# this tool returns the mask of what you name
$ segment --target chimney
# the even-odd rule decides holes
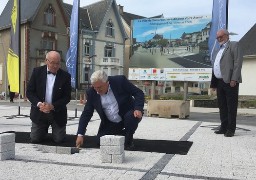
[[[123,15],[123,6],[121,6],[120,3],[118,6],[120,16],[121,15]]]

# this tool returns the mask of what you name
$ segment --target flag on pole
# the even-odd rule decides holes
[[[75,0],[73,1],[73,5],[70,23],[70,46],[67,53],[66,58],[66,64],[68,71],[71,75],[71,86],[76,89],[77,83],[77,68],[78,50],[78,38],[79,20],[78,22],[79,16],[79,0]]]
[[[11,37],[10,46],[8,51],[7,62],[7,69],[8,79],[10,87],[10,91],[19,93],[20,89],[20,67],[19,69],[20,63],[20,56],[19,58],[20,52],[19,48],[20,46],[20,9],[19,4],[20,6],[19,0],[12,0],[13,3],[11,15]]]
[[[227,29],[228,17],[228,0],[213,0],[212,17],[211,27],[209,37],[208,43],[208,47],[209,49],[211,62],[213,62],[212,56],[216,50],[217,51],[219,49],[219,45],[216,39],[216,34],[219,29]]]

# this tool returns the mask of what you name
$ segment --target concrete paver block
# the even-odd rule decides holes
[[[42,153],[43,152],[52,153],[56,153],[57,150],[55,149],[57,149],[56,146],[50,146],[42,145],[41,148]]]
[[[101,153],[101,159],[102,163],[112,163],[112,155],[110,154],[105,153]]]
[[[0,134],[0,144],[8,143],[12,142],[15,142],[15,133],[2,133],[4,134]]]
[[[112,155],[112,163],[118,163],[119,164],[124,162],[125,156],[125,152],[121,153],[123,154],[116,154]]]
[[[15,151],[7,151],[5,152],[1,152],[0,155],[0,161],[12,159],[15,159]]]
[[[109,145],[114,146],[120,146],[124,145],[125,139],[125,137],[123,136],[114,136],[114,138],[111,138],[111,144]]]
[[[115,135],[107,135],[100,137],[100,145],[106,146],[104,145],[110,145],[111,143],[111,138],[115,137],[113,136]]]
[[[123,145],[125,141],[125,137],[124,136],[112,135],[104,135],[106,136],[102,136],[100,139],[100,145],[104,146],[113,145],[111,146]]]
[[[75,147],[65,147],[57,146],[56,149],[56,153],[59,154],[70,154],[79,153],[79,149]]]
[[[15,142],[10,142],[12,143],[8,143],[0,144],[0,152],[3,153],[1,152],[15,151]]]
[[[125,138],[124,136],[106,135],[104,136],[102,136],[100,140],[100,146],[101,158],[103,163],[122,163],[124,160],[124,155],[125,157],[124,150],[124,146]]]
[[[124,145],[120,145],[122,146],[100,146],[100,149],[101,153],[108,154],[122,154],[124,151]]]
[[[71,154],[71,147],[66,147],[56,146],[56,153],[59,154]]]

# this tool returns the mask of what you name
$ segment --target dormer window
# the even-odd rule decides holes
[[[56,16],[55,11],[52,6],[50,3],[44,12],[44,24],[48,26],[55,26],[55,18]]]
[[[111,19],[109,19],[106,25],[106,36],[113,37],[114,37],[114,27],[113,23]]]

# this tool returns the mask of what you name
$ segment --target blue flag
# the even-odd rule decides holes
[[[227,8],[228,0],[213,0],[212,17],[211,27],[209,37],[208,44],[210,56],[211,62],[213,62],[212,56],[216,50],[217,51],[219,49],[219,45],[217,40],[216,39],[216,34],[219,29],[227,29]]]
[[[78,30],[79,26],[78,22],[79,14],[79,0],[75,0],[73,1],[73,5],[70,23],[70,46],[67,53],[66,58],[66,64],[68,71],[71,75],[71,86],[76,89],[77,83],[76,84],[77,78],[77,70],[78,44]]]

